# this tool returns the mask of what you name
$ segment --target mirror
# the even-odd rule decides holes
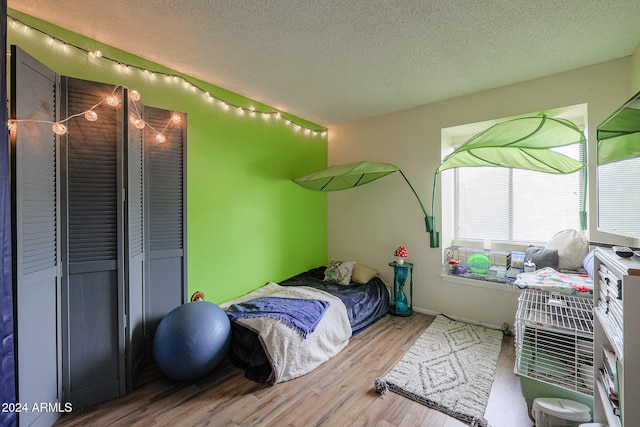
[[[613,234],[631,238],[640,238],[640,176],[638,172],[640,168],[640,91],[597,127],[597,160],[598,222],[598,230]]]

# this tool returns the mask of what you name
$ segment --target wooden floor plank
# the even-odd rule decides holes
[[[243,373],[226,360],[210,375],[192,383],[182,383],[169,380],[151,367],[144,372],[139,386],[128,396],[88,408],[75,410],[62,416],[55,425],[60,427],[120,425],[133,426],[339,426],[404,426],[463,427],[467,424],[390,391],[382,397],[374,391],[373,380],[389,372],[433,320],[432,316],[415,313],[409,317],[387,316],[351,340],[348,346],[335,357],[305,376],[273,386],[255,383],[243,377]],[[493,386],[485,415],[493,427],[532,427],[525,403],[521,394],[517,377],[513,374],[514,350],[512,337],[505,337]]]

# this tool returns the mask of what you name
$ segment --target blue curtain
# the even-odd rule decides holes
[[[7,127],[8,113],[6,107],[7,94],[6,89],[6,30],[6,0],[0,0],[0,6],[2,15],[1,36],[2,51],[0,57],[0,67],[2,71],[0,81],[0,201],[0,335],[1,342],[0,353],[0,403],[13,403],[16,399],[15,376],[13,307],[12,286],[12,246],[10,193],[9,182],[9,168],[8,131]],[[0,427],[16,426],[16,417],[15,412],[6,412],[0,411]]]

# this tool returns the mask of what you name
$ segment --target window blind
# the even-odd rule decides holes
[[[454,225],[455,239],[460,240],[476,240],[490,239],[496,241],[519,242],[546,242],[559,231],[567,228],[580,229],[580,212],[583,196],[583,172],[561,175],[526,170],[495,167],[463,167],[455,169]],[[559,149],[562,153],[577,159],[583,156],[581,143]]]

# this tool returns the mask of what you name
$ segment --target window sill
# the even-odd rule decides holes
[[[516,288],[514,285],[505,283],[505,284],[500,283],[474,279],[461,277],[457,277],[446,274],[441,274],[440,277],[443,282],[447,282],[459,284],[468,286],[486,288],[504,292],[519,293],[520,289]]]

